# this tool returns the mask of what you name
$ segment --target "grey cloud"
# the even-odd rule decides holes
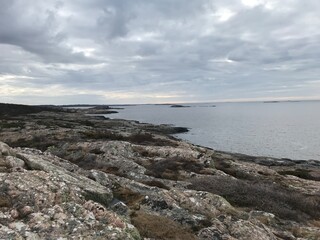
[[[43,4],[33,6],[24,1],[16,0],[6,4],[1,13],[0,18],[1,23],[0,28],[0,43],[8,44],[18,46],[25,50],[38,56],[46,62],[82,62],[87,61],[86,57],[81,53],[73,53],[71,49],[64,44],[68,37],[66,33],[59,31],[59,25],[56,14],[57,15],[58,8],[54,1],[47,6]]]
[[[5,88],[36,89],[56,87],[59,101],[71,102],[86,98],[88,102],[97,101],[146,102],[156,100],[149,96],[168,95],[163,101],[197,101],[230,98],[245,98],[310,96],[317,93],[314,86],[307,82],[318,80],[320,56],[320,35],[316,33],[320,27],[320,19],[318,15],[320,4],[318,0],[302,1],[294,0],[274,1],[270,0],[262,1],[270,5],[244,6],[239,0],[216,1],[202,0],[196,1],[174,0],[153,1],[143,0],[118,0],[36,1],[4,1],[0,10],[0,51],[0,87]],[[21,101],[26,97],[17,95],[10,95],[9,89],[6,97],[15,101]],[[82,93],[81,99],[74,94],[65,94],[69,91]],[[30,99],[43,102],[46,98],[38,96]],[[109,98],[102,93],[116,92]],[[8,82],[6,75],[17,76]],[[51,96],[47,98],[51,102],[55,99]]]

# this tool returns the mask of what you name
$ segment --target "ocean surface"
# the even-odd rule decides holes
[[[288,158],[296,160],[306,160],[311,159],[320,160],[320,101],[303,101],[301,102],[289,102],[267,103],[258,102],[252,103],[211,103],[183,104],[191,107],[183,108],[173,108],[168,105],[146,105],[124,106],[124,110],[119,110],[118,114],[107,115],[106,117],[134,120],[147,123],[160,124],[172,124],[176,126],[185,127],[190,129],[189,133],[178,134],[177,137],[199,145],[206,146],[218,150],[241,153],[258,156],[267,156],[281,158]]]

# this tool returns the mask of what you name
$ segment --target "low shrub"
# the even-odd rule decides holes
[[[133,134],[125,138],[125,141],[128,141],[135,144],[142,145],[161,146],[177,146],[177,144],[176,143],[169,140],[160,138],[156,138],[150,133],[135,133],[137,134]]]
[[[7,207],[11,207],[12,204],[11,203],[10,199],[8,197],[4,196],[1,196],[0,194],[0,208]]]
[[[148,166],[146,166],[147,169],[146,174],[157,178],[163,178],[173,180],[183,180],[183,175],[182,177],[179,173],[180,169],[188,172],[192,172],[199,173],[204,169],[204,166],[193,159],[186,159],[179,157],[173,157],[167,159],[154,162],[153,162]]]
[[[151,158],[158,157],[159,155],[159,153],[155,151],[153,152],[151,152],[146,149],[142,146],[134,146],[133,149],[136,152],[141,156],[143,157],[147,157]]]
[[[154,138],[154,136],[150,133],[140,132],[142,133],[135,133],[128,136],[125,136],[121,135],[109,130],[104,130],[99,129],[95,130],[91,130],[83,132],[83,138],[86,139],[98,139],[109,140],[122,141],[126,141],[130,142],[134,144],[142,145],[163,146],[176,146],[176,143],[166,139],[160,139]]]
[[[57,141],[53,139],[48,139],[47,136],[34,136],[33,138],[29,140],[27,139],[22,139],[22,138],[15,141],[6,141],[6,143],[12,147],[23,147],[34,148],[44,151],[48,149],[48,147],[50,147],[57,144],[58,141]]]
[[[95,192],[87,191],[82,194],[83,196],[86,200],[87,201],[91,200],[95,202],[99,203],[104,206],[107,207],[108,207],[109,203],[109,195],[105,194],[106,195],[102,194],[99,194]]]
[[[117,140],[124,140],[124,137],[122,135],[116,134],[111,131],[107,130],[91,130],[83,132],[83,138],[88,139],[86,138],[93,139],[100,139]]]
[[[205,191],[220,195],[227,199],[232,204],[239,207],[246,207],[267,212],[270,212],[281,218],[290,220],[303,221],[311,218],[316,219],[320,217],[320,196],[308,196],[283,187],[275,183],[269,182],[252,182],[239,179],[232,179],[228,177],[208,176],[204,178],[192,179],[189,181],[193,184],[190,187],[191,189]]]
[[[141,194],[137,192],[135,192],[130,189],[125,187],[120,186],[114,189],[113,188],[113,193],[114,197],[118,199],[123,202],[130,207],[133,207],[140,203],[140,201],[144,199],[144,196]]]
[[[185,228],[181,225],[168,218],[164,217],[165,216],[152,215],[142,211],[136,211],[131,216],[132,224],[137,228],[143,238],[162,239],[175,239],[194,240],[198,238],[189,230]]]
[[[291,175],[304,179],[311,180],[320,181],[320,176],[314,176],[309,173],[312,171],[305,169],[293,169],[295,170],[290,170],[278,171],[279,174],[284,175]]]
[[[13,128],[20,128],[20,129],[24,127],[25,124],[23,122],[19,121],[0,121],[0,129]]]

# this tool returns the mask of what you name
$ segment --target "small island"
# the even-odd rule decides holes
[[[169,106],[172,108],[186,108],[191,106],[184,105],[180,105],[177,104]]]

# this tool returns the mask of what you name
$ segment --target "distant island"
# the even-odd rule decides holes
[[[122,109],[124,108],[120,108],[117,106],[127,106],[125,105],[115,105],[116,107],[109,105],[105,105],[89,104],[72,104],[70,105],[61,105],[58,107],[69,108],[86,108],[103,109]]]
[[[281,101],[265,101],[262,103],[279,103]]]
[[[185,108],[190,107],[192,106],[182,105],[174,104],[176,105],[172,105],[169,107],[174,108]]]

